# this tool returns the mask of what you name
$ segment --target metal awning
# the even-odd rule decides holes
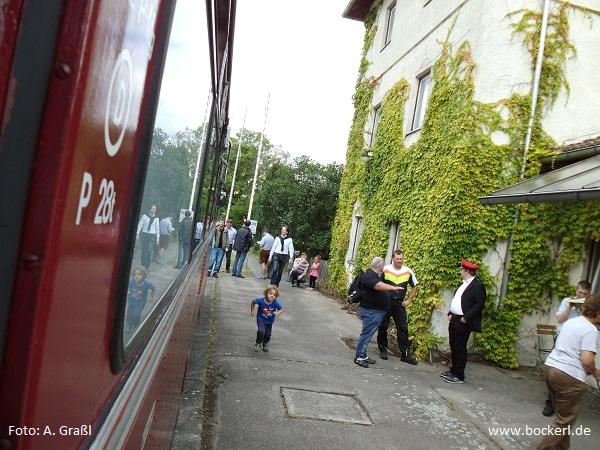
[[[570,201],[584,201],[600,199],[600,154],[574,164],[560,168],[491,193],[490,195],[478,198],[482,204],[502,204]]]

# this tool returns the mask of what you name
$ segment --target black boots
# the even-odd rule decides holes
[[[401,361],[405,362],[409,364],[415,365],[419,364],[417,362],[412,356],[408,350],[404,351],[403,351],[401,355]]]

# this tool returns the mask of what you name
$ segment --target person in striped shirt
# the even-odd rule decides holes
[[[393,258],[392,263],[385,266],[383,270],[383,282],[395,286],[401,286],[401,290],[390,292],[391,302],[391,307],[390,312],[383,319],[378,329],[377,341],[380,352],[380,359],[388,360],[388,339],[387,335],[390,319],[393,318],[396,329],[397,341],[399,349],[401,353],[401,361],[415,365],[418,363],[410,353],[410,345],[408,337],[408,328],[406,307],[410,305],[418,293],[418,282],[414,273],[409,267],[403,265],[404,261],[404,255],[402,250],[398,249],[393,252]],[[411,292],[406,300],[407,289],[410,284]]]

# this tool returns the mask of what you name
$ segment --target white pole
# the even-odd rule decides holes
[[[551,0],[544,0],[544,5],[540,35],[540,40],[533,81],[532,90],[532,98],[531,113],[528,124],[524,145],[523,157],[519,175],[520,180],[524,180],[528,153],[530,146],[537,105],[545,45],[548,25],[550,6]],[[513,233],[511,233],[508,238],[504,260],[502,277],[501,281],[498,306],[503,308],[504,300],[508,293],[509,271],[508,269],[512,258]],[[513,221],[513,230],[520,221],[520,213],[521,209],[517,207]]]
[[[195,169],[195,173],[193,179],[193,183],[191,195],[188,209],[192,210],[193,203],[195,195],[194,196],[197,182],[200,161],[204,145],[204,141],[206,136],[207,121],[206,121],[211,94],[211,89],[209,88],[205,109],[203,125],[203,130],[201,138],[200,146],[198,152],[197,160]]]
[[[247,216],[247,220],[251,220],[251,215],[253,203],[254,194],[255,192],[258,173],[262,148],[264,134],[265,132],[268,114],[269,105],[270,99],[270,92],[268,95],[267,103],[265,109],[265,115],[263,128],[260,139],[259,144],[257,157],[253,182],[248,212]]]
[[[245,123],[247,111],[247,107],[245,110],[243,122],[241,132],[239,138],[236,158],[235,162],[234,169],[230,191],[226,213],[226,221],[228,220],[231,206],[235,183],[237,170],[241,151],[241,146],[245,129]]]

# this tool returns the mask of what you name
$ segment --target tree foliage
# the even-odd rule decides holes
[[[146,179],[142,211],[146,210],[152,203],[158,206],[160,218],[169,215],[178,215],[180,209],[188,208],[191,194],[198,153],[201,145],[202,127],[192,130],[187,128],[178,132],[172,137],[160,128],[154,130],[150,156]]]
[[[321,164],[312,160],[305,155],[294,159],[291,164],[276,160],[267,166],[261,188],[256,199],[256,213],[254,217],[259,221],[259,228],[268,228],[276,234],[282,225],[290,226],[290,235],[294,238],[295,248],[307,252],[311,257],[319,253],[323,258],[328,258],[331,236],[331,229],[337,205],[342,166],[335,164]]]
[[[245,129],[242,139],[231,206],[229,216],[234,222],[235,226],[240,226],[243,217],[247,216],[259,145],[261,133]],[[263,140],[256,192],[260,190],[264,179],[265,168],[277,161],[289,161],[289,155],[271,144],[266,135]],[[231,139],[231,149],[229,157],[226,181],[227,189],[227,195],[229,196],[240,138],[240,132]],[[224,217],[226,213],[226,205],[221,208],[220,215]],[[255,194],[254,205],[256,205],[256,193]]]

